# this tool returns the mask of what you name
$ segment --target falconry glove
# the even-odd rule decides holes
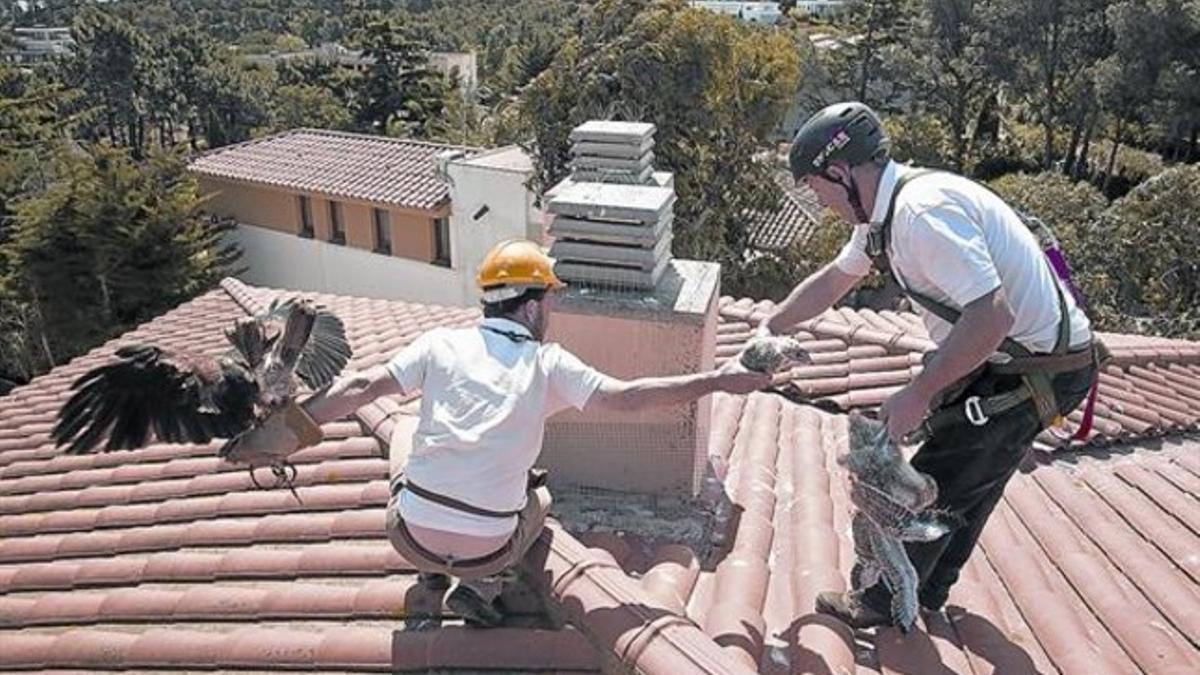
[[[307,411],[292,398],[280,408],[269,415],[260,426],[251,429],[236,439],[224,456],[229,462],[261,466],[274,465],[302,448],[314,445],[323,439],[320,427]]]

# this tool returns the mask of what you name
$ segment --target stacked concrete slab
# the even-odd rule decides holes
[[[676,198],[672,174],[653,171],[654,125],[622,122],[588,122],[572,131],[572,174],[544,194],[557,273],[570,285],[557,295],[555,313],[546,339],[558,342],[598,370],[623,379],[707,371],[714,365],[720,268],[716,263],[675,259],[671,255],[672,225]],[[619,415],[601,410],[563,411],[547,421],[540,463],[550,469],[555,484],[662,495],[695,496],[707,461],[712,401],[707,399]]]
[[[590,120],[572,131],[572,177],[550,190],[547,210],[555,216],[549,232],[556,239],[550,252],[559,262],[555,271],[569,283],[635,290],[650,290],[657,284],[669,262],[675,194],[670,182],[655,176],[653,164],[654,124]]]
[[[652,178],[654,156],[653,152],[655,125],[647,123],[600,121],[589,121],[575,128],[569,137],[572,142],[572,159],[569,164],[572,169],[572,178],[577,182],[597,182],[631,184],[649,184]]]

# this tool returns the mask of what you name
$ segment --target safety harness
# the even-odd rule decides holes
[[[1021,379],[1021,387],[987,397],[975,395],[965,398],[961,406],[953,405],[940,407],[925,422],[923,430],[928,437],[941,428],[965,422],[982,427],[993,417],[1010,410],[1032,399],[1043,427],[1049,428],[1060,420],[1060,413],[1052,382],[1054,375],[1094,365],[1098,367],[1110,356],[1103,343],[1093,336],[1086,346],[1075,350],[1069,350],[1071,330],[1069,310],[1062,291],[1060,272],[1047,257],[1054,280],[1060,315],[1058,335],[1053,350],[1048,354],[1035,353],[1007,336],[997,349],[1008,357],[999,361],[989,361],[985,366],[997,375],[1018,375]],[[868,232],[866,251],[874,267],[883,274],[892,276],[905,294],[927,311],[952,325],[961,317],[961,312],[910,288],[892,266],[888,252],[892,222],[898,196],[903,187],[915,179],[936,172],[925,169],[910,171],[899,177],[892,192],[884,220],[871,226]],[[1091,427],[1098,381],[1098,372],[1093,379],[1085,407],[1083,422],[1071,439],[1085,439]],[[973,374],[943,394],[943,403],[953,400],[973,379]]]
[[[392,480],[392,494],[398,494],[400,490],[406,490],[416,496],[444,507],[464,513],[489,518],[505,519],[518,515],[522,510],[499,511],[483,508],[424,488],[414,483],[401,473]],[[508,331],[490,326],[481,326],[481,329],[501,336],[518,345],[528,342],[537,342],[538,340],[532,336],[512,331]],[[540,487],[546,483],[547,471],[539,469],[530,469],[527,480],[527,489]]]

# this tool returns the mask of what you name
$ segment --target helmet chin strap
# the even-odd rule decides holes
[[[868,223],[870,219],[862,203],[860,192],[852,173],[848,182],[837,176],[835,176],[826,171],[823,175],[828,180],[837,184],[842,187],[845,191],[852,208],[859,223]]]

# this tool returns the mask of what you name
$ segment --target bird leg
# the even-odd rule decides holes
[[[279,459],[267,466],[275,478],[274,484],[264,485],[257,480],[255,470],[260,467],[255,466],[247,467],[253,483],[257,489],[264,490],[276,489],[280,487],[287,487],[299,503],[303,503],[296,490],[295,483],[298,473],[297,467],[285,459]]]

